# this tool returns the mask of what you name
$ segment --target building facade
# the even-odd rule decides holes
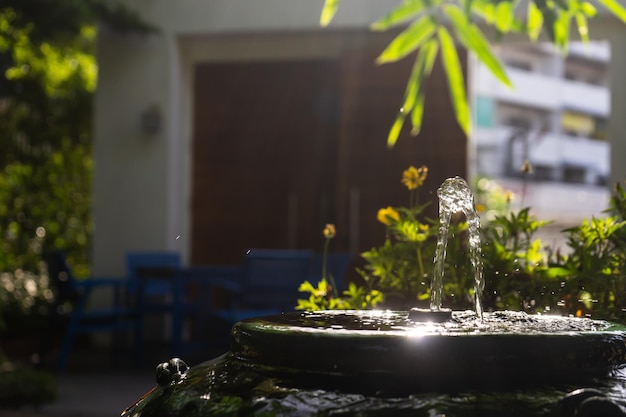
[[[571,43],[567,57],[549,44],[508,44],[501,47],[498,52],[516,88],[510,89],[495,80],[484,66],[479,66],[470,81],[474,83],[475,99],[474,103],[476,128],[473,138],[476,146],[476,170],[479,175],[514,178],[522,176],[520,168],[525,160],[529,161],[533,170],[532,180],[606,186],[610,173],[610,147],[607,135],[608,120],[610,113],[609,69],[610,46],[606,41],[586,44]]]

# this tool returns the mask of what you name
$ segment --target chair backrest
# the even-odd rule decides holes
[[[169,293],[172,291],[173,280],[176,276],[178,270],[181,266],[181,258],[179,253],[166,251],[146,251],[144,252],[129,252],[126,257],[127,269],[127,274],[132,286],[135,288],[142,282],[143,295],[161,295]]]
[[[155,252],[129,252],[126,257],[128,270],[129,274],[134,274],[138,268],[145,267],[180,267],[181,263],[180,254],[176,252],[162,251],[157,251]]]
[[[245,255],[243,285],[245,290],[242,299],[244,303],[256,306],[271,306],[286,309],[293,309],[297,299],[299,285],[306,279],[314,253],[309,250],[256,249],[250,249]]]
[[[72,274],[71,270],[67,264],[65,253],[60,250],[45,251],[42,255],[42,258],[46,265],[50,279],[51,287],[55,289],[55,305],[61,305],[67,302],[74,303],[82,296],[75,284],[75,280]]]

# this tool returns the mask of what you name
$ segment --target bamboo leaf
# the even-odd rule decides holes
[[[468,20],[461,9],[457,6],[450,5],[445,7],[445,11],[449,17],[452,23],[458,38],[464,45],[469,50],[474,52],[480,60],[501,82],[512,88],[512,84],[498,58],[493,54],[489,43],[479,28]]]
[[[489,25],[493,24],[496,18],[495,6],[492,1],[479,0],[475,0],[472,5],[474,12],[484,19]]]
[[[447,77],[451,97],[457,120],[464,133],[469,136],[470,130],[470,119],[469,106],[467,102],[465,91],[464,78],[462,73],[462,69],[453,39],[445,27],[441,27],[437,30],[440,42],[442,55],[442,59]]]
[[[423,119],[424,103],[425,94],[423,89],[420,89],[416,97],[416,101],[411,113],[411,123],[412,121],[411,135],[416,136],[420,133]]]
[[[552,8],[554,7],[553,3],[546,0],[535,0],[535,3],[540,11],[543,17],[543,21],[544,25],[548,28],[547,32],[549,37],[552,42],[556,43],[555,36],[555,32],[554,28],[556,23],[557,17],[555,10]]]
[[[580,6],[581,11],[588,17],[593,17],[597,14],[597,10],[594,5],[588,2],[582,2]]]
[[[411,1],[406,1],[375,22],[371,24],[370,29],[375,30],[382,31],[404,22],[422,12],[426,6],[425,0],[409,0]]]
[[[422,124],[423,116],[426,81],[432,70],[439,49],[438,44],[435,40],[431,39],[421,48],[418,59],[419,59],[419,64],[417,77],[418,89],[413,107],[411,111],[411,119],[412,125],[411,134],[415,136],[419,134]]]
[[[558,16],[558,17],[554,23],[554,41],[556,45],[560,47],[563,53],[567,52],[567,48],[569,37],[570,16],[568,12],[564,11],[561,11]]]
[[[495,10],[496,14],[496,21],[495,19],[496,28],[503,33],[509,32],[513,23],[514,17],[514,7],[511,1],[503,1],[498,3]]]
[[[533,0],[528,3],[527,18],[527,31],[528,35],[531,40],[536,41],[538,38],[542,28],[543,22],[543,15]]]
[[[472,16],[472,12],[474,4],[474,0],[463,0],[465,1],[461,1],[463,7],[462,8],[467,18],[470,19]]]
[[[624,22],[626,22],[626,9],[619,3],[615,0],[598,0],[598,2],[608,9],[612,14]]]
[[[391,148],[394,146],[398,138],[406,117],[406,113],[401,112],[398,113],[398,114],[389,132],[387,140],[387,146]]]
[[[436,26],[429,17],[423,17],[408,27],[393,40],[375,61],[379,64],[394,62],[404,57],[414,51],[435,32]]]
[[[421,76],[420,75],[423,58],[422,57],[422,52],[421,49],[416,57],[414,65],[405,90],[405,94],[404,101],[402,107],[400,111],[407,113],[411,111],[415,102],[418,93],[421,80]]]
[[[339,0],[325,0],[325,2],[321,13],[320,20],[320,25],[325,28],[331,22],[335,15],[337,11],[339,4]]]
[[[577,13],[575,17],[576,19],[578,30],[579,33],[581,38],[584,43],[589,43],[589,33],[586,16],[582,13]]]

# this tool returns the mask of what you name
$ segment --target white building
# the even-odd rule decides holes
[[[611,46],[609,42],[592,42],[588,44],[572,43],[566,56],[553,46],[546,44],[516,43],[504,44],[497,51],[515,87],[510,89],[494,78],[484,66],[475,65],[471,80],[474,96],[475,130],[472,135],[475,146],[474,173],[495,179],[518,194],[525,193],[523,205],[532,207],[535,214],[544,219],[555,221],[554,231],[580,223],[581,218],[599,214],[608,207],[611,149],[608,134],[608,125],[611,112],[611,81],[609,72],[611,57]],[[526,188],[521,167],[526,159],[530,162],[532,173],[526,176]]]
[[[477,148],[477,173],[497,177],[521,177],[520,167],[526,158],[533,166],[533,180],[558,181],[572,183],[606,185],[610,172],[610,146],[607,139],[607,125],[610,112],[610,96],[608,67],[610,59],[610,45],[604,41],[587,44],[572,44],[568,56],[564,57],[554,47],[544,44],[504,44],[498,51],[514,85],[514,89],[508,88],[494,78],[484,66],[478,66],[472,80],[474,84],[475,98],[476,129],[474,137]]]

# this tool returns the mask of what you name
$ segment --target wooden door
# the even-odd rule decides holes
[[[247,248],[320,248],[322,224],[332,221],[334,197],[334,172],[336,149],[337,91],[337,66],[334,61],[308,60],[289,62],[281,61],[201,64],[195,68],[194,97],[194,121],[192,207],[192,242],[191,263],[196,264],[221,263],[240,263]]]

